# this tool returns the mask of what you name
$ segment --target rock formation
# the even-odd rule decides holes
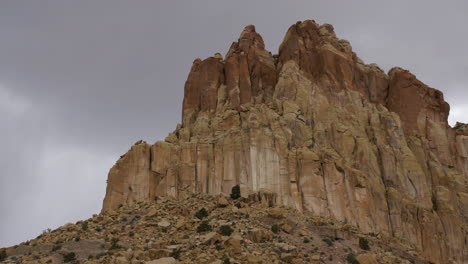
[[[403,245],[397,241],[375,234],[364,234],[350,224],[341,224],[326,218],[315,216],[310,212],[299,212],[295,209],[284,207],[272,207],[263,201],[247,198],[233,199],[222,195],[190,194],[181,191],[178,199],[152,201],[123,206],[75,223],[70,223],[42,234],[36,238],[18,245],[0,250],[0,263],[9,264],[58,264],[62,263],[85,264],[177,264],[226,264],[257,264],[268,263],[275,264],[332,263],[387,264],[429,264],[410,247]]]
[[[387,75],[376,64],[366,65],[356,56],[348,42],[337,38],[331,25],[319,25],[309,20],[291,25],[280,47],[278,55],[273,55],[266,50],[262,37],[256,32],[254,26],[247,26],[241,34],[238,42],[232,44],[224,59],[219,54],[204,60],[195,59],[185,86],[181,125],[164,140],[151,145],[139,141],[110,169],[103,211],[142,201],[153,201],[160,197],[177,198],[182,191],[213,194],[230,193],[233,186],[240,185],[243,194],[258,193],[278,205],[283,205],[357,227],[361,232],[378,234],[404,241],[423,257],[435,263],[462,263],[468,260],[467,234],[468,200],[467,180],[468,172],[468,131],[462,123],[453,130],[447,123],[449,108],[441,92],[426,85],[409,72],[400,68],[393,68]]]

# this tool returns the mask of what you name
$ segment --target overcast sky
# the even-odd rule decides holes
[[[163,139],[180,122],[184,83],[193,60],[210,56],[217,52],[225,54],[231,43],[237,39],[244,26],[254,24],[264,39],[269,50],[276,53],[288,27],[298,21],[314,19],[319,23],[332,23],[339,38],[349,39],[357,55],[367,63],[377,63],[386,71],[396,65],[410,70],[425,83],[444,92],[445,98],[451,105],[450,123],[454,125],[455,120],[468,122],[468,5],[466,0],[454,1],[370,1],[271,1],[173,1],[61,0],[51,1],[1,0],[0,8],[0,247],[12,245],[35,237],[47,228],[55,228],[66,223],[88,218],[100,211],[105,193],[107,172],[119,157],[137,140],[142,139],[150,143]]]

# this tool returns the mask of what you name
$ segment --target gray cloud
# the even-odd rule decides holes
[[[443,91],[452,107],[451,124],[456,120],[468,122],[467,88],[468,84],[468,31],[468,4],[464,1],[217,1],[135,1],[101,0],[61,1],[6,0],[0,2],[0,135],[0,247],[31,239],[45,229],[86,218],[99,211],[104,194],[107,171],[132,143],[141,138],[151,143],[164,138],[180,121],[184,82],[194,58],[210,56],[219,51],[224,54],[246,24],[255,24],[259,33],[264,37],[268,49],[275,54],[288,27],[297,21],[314,18],[318,23],[332,23],[338,36],[349,40],[357,54],[367,63],[375,62],[386,70],[397,65],[410,70],[428,85]]]

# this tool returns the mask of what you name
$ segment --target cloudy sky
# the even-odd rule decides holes
[[[55,0],[1,0],[0,8],[0,247],[12,245],[35,237],[44,230],[89,217],[100,210],[105,192],[107,172],[121,154],[125,153],[134,142],[141,139],[151,143],[164,138],[180,121],[184,83],[194,57],[206,58],[217,52],[225,53],[246,24],[255,24],[258,32],[263,36],[268,49],[275,53],[288,27],[298,21],[314,18],[318,23],[332,23],[339,37],[349,40],[357,54],[367,63],[376,63],[386,70],[397,65],[412,71],[425,83],[444,92],[446,100],[451,104],[450,124],[454,124],[455,120],[468,122],[468,5],[466,1],[374,1],[310,1],[183,1]]]

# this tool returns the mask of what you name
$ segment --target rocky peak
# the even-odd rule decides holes
[[[233,43],[224,58],[219,54],[204,60],[195,59],[184,88],[182,124],[164,140],[151,145],[142,142],[134,146],[110,171],[103,212],[125,205],[156,200],[162,198],[179,198],[182,192],[226,194],[236,185],[262,200],[304,212],[345,222],[365,233],[375,233],[391,239],[406,241],[421,257],[436,263],[463,263],[467,258],[464,226],[468,216],[468,137],[462,124],[453,129],[447,123],[449,108],[441,92],[424,84],[408,71],[396,67],[386,74],[375,64],[364,64],[353,51],[348,41],[337,38],[332,25],[319,25],[311,19],[294,24],[289,28],[276,56],[267,51],[262,38],[256,31],[254,26],[247,26],[242,32],[238,41]]]
[[[457,122],[455,126],[454,125],[454,130],[455,130],[459,133],[464,134],[468,134],[468,124],[460,123],[462,122]]]

